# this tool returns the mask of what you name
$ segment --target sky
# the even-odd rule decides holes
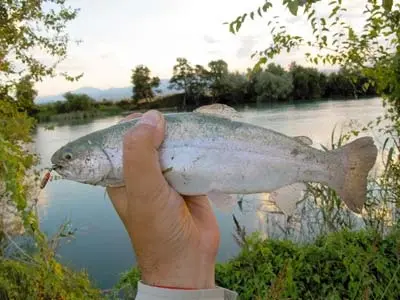
[[[67,59],[60,64],[58,70],[75,76],[83,72],[84,76],[77,82],[71,83],[60,77],[45,80],[35,85],[40,96],[53,95],[83,87],[107,88],[131,86],[130,77],[135,65],[143,64],[149,67],[153,76],[158,76],[163,79],[169,79],[177,57],[185,57],[193,64],[207,65],[210,60],[223,59],[228,63],[230,71],[244,71],[255,64],[256,60],[250,57],[255,50],[262,50],[269,46],[271,38],[267,24],[269,17],[259,18],[255,21],[249,21],[244,24],[239,33],[235,35],[229,32],[228,26],[222,23],[233,20],[239,15],[254,10],[265,2],[261,0],[168,0],[68,0],[70,6],[81,9],[77,18],[71,22],[67,29],[72,39],[83,40],[79,45],[71,44]],[[305,31],[306,24],[302,18],[293,16],[279,4],[268,16],[278,15],[282,24],[287,25],[291,33],[309,36],[310,32]],[[280,55],[273,61],[286,67],[293,61],[305,65],[304,49]],[[357,24],[364,0],[352,0],[347,19]],[[322,5],[319,12],[329,12]],[[281,0],[272,0],[273,3],[281,4]]]

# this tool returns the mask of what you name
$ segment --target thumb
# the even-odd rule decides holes
[[[123,169],[125,185],[128,193],[128,206],[141,198],[146,198],[146,202],[156,197],[158,193],[168,185],[161,171],[158,149],[164,139],[165,121],[161,113],[155,110],[151,110],[143,114],[137,125],[127,132],[124,137],[123,148]],[[141,206],[145,205],[142,201]]]

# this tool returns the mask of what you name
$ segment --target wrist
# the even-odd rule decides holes
[[[181,261],[174,264],[153,264],[153,268],[144,267],[139,267],[141,270],[141,279],[145,284],[158,287],[181,289],[213,289],[216,287],[215,280],[215,263],[205,263],[197,258],[196,260]]]

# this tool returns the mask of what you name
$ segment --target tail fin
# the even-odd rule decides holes
[[[342,158],[344,170],[344,175],[339,186],[334,187],[342,199],[351,210],[357,213],[360,213],[366,200],[367,182],[367,177],[369,172],[375,164],[378,151],[371,137],[361,137],[338,149],[334,150]]]

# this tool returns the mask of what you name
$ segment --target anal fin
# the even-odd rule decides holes
[[[289,216],[293,214],[297,206],[297,202],[302,198],[302,192],[306,190],[306,184],[299,182],[286,186],[285,186],[270,193],[270,200],[275,203],[278,208],[285,214]]]
[[[218,191],[212,191],[207,194],[208,197],[218,209],[224,212],[230,212],[232,211],[234,207],[238,202],[235,195],[226,194]]]

